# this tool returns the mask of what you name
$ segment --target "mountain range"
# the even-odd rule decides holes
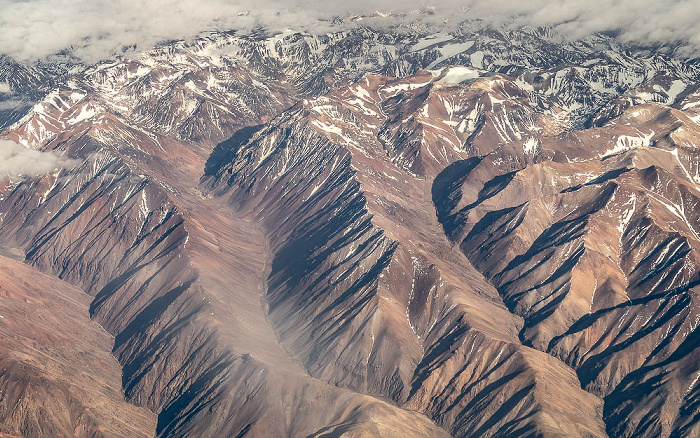
[[[692,437],[700,434],[700,154],[700,65],[653,49],[626,46],[607,34],[561,43],[546,29],[498,30],[466,27],[451,33],[357,29],[319,35],[289,31],[280,34],[213,32],[192,41],[172,42],[136,56],[83,65],[67,57],[28,66],[0,57],[0,79],[11,91],[0,94],[0,138],[66,160],[54,172],[7,177],[0,187],[0,436],[57,437]]]

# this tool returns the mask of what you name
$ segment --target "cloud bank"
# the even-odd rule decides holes
[[[13,179],[22,176],[39,176],[50,172],[59,168],[73,167],[77,161],[64,158],[54,152],[44,152],[27,148],[13,141],[0,139],[0,180],[8,178]]]
[[[85,61],[95,61],[129,49],[143,51],[163,41],[192,38],[203,31],[237,29],[245,32],[260,26],[275,30],[287,28],[324,32],[333,28],[330,19],[384,12],[403,13],[429,8],[435,12],[428,18],[437,23],[444,21],[454,23],[467,19],[480,19],[489,25],[532,26],[551,26],[565,38],[575,39],[595,32],[618,31],[622,41],[652,45],[682,43],[682,52],[690,56],[700,56],[700,9],[696,0],[561,0],[414,0],[328,0],[321,2],[312,0],[0,0],[0,51],[20,61],[32,61],[68,48]]]

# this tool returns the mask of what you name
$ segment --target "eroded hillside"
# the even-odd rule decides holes
[[[452,36],[390,35],[362,29],[319,37],[293,32],[269,38],[213,35],[190,44],[177,43],[130,60],[98,64],[63,81],[2,133],[4,138],[71,157],[76,165],[34,178],[12,179],[0,192],[0,245],[30,266],[8,261],[7,266],[44,272],[83,290],[86,296],[64,283],[94,319],[64,330],[59,321],[47,320],[46,330],[65,331],[62,338],[45,346],[52,355],[90,330],[107,329],[98,344],[110,349],[121,367],[123,400],[110,401],[126,412],[119,423],[102,411],[75,421],[76,403],[108,403],[67,397],[73,384],[100,393],[97,381],[47,381],[41,409],[48,421],[38,436],[74,428],[76,436],[108,423],[104,435],[136,436],[129,418],[157,418],[157,436],[582,436],[692,436],[698,432],[697,274],[699,166],[694,142],[700,137],[696,68],[662,56],[643,57],[621,51],[610,39],[553,48],[536,32]],[[15,358],[7,382],[40,379],[51,370],[25,367]],[[29,389],[14,383],[5,402],[16,405]],[[35,340],[8,346],[11,356]],[[34,289],[25,287],[15,294],[30,297]],[[138,433],[151,434],[154,426],[142,426]]]

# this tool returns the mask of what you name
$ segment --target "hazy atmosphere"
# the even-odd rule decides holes
[[[553,26],[562,37],[573,39],[595,32],[619,30],[622,41],[650,44],[680,45],[679,54],[695,57],[700,45],[700,9],[694,0],[663,0],[652,2],[637,0],[593,0],[585,2],[574,0],[491,1],[487,0],[448,0],[439,3],[413,0],[399,1],[394,0],[342,2],[338,1],[320,2],[308,0],[229,1],[163,0],[136,1],[132,0],[3,0],[0,10],[0,52],[22,61],[35,60],[67,48],[86,61],[93,61],[126,51],[145,50],[162,41],[192,37],[203,31],[236,29],[244,31],[262,26],[273,31],[292,27],[296,30],[326,31],[339,26],[358,25],[354,22],[332,25],[330,19],[373,14],[410,14],[400,20],[411,21],[418,11],[431,12],[431,23],[454,25],[466,19],[478,19],[495,26]],[[390,25],[400,18],[381,18],[380,25]],[[424,13],[421,22],[427,23]]]

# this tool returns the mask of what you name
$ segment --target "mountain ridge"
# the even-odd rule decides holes
[[[90,316],[116,338],[113,352],[122,366],[125,399],[158,414],[157,436],[374,436],[399,432],[421,436],[690,436],[699,426],[692,419],[697,396],[693,378],[695,228],[682,206],[693,201],[700,167],[694,155],[697,68],[660,56],[645,59],[580,43],[554,47],[534,34],[461,36],[408,38],[361,29],[323,37],[292,33],[263,39],[223,34],[157,49],[141,59],[102,63],[66,80],[2,135],[36,149],[60,151],[83,164],[5,186],[0,203],[0,244],[20,250],[28,264],[76,285],[93,297]],[[659,303],[660,323],[641,324],[631,341],[615,343],[609,313],[634,308],[625,330],[649,316],[644,302]],[[621,213],[612,196],[644,195],[649,215]],[[621,240],[616,252],[586,229],[592,224]],[[683,398],[680,403],[655,403],[645,387]],[[660,240],[653,250],[630,230],[637,224]],[[671,384],[653,385],[667,362],[677,367]],[[609,275],[603,291],[587,283],[602,266]],[[641,268],[669,287],[661,290],[629,287],[648,284]],[[685,262],[685,275],[671,279],[669,270]],[[636,254],[622,259],[622,247],[637,244]],[[526,64],[523,44],[538,48]],[[538,303],[537,292],[552,286],[551,295]],[[581,360],[591,343],[599,356]],[[627,289],[638,294],[625,304]]]

